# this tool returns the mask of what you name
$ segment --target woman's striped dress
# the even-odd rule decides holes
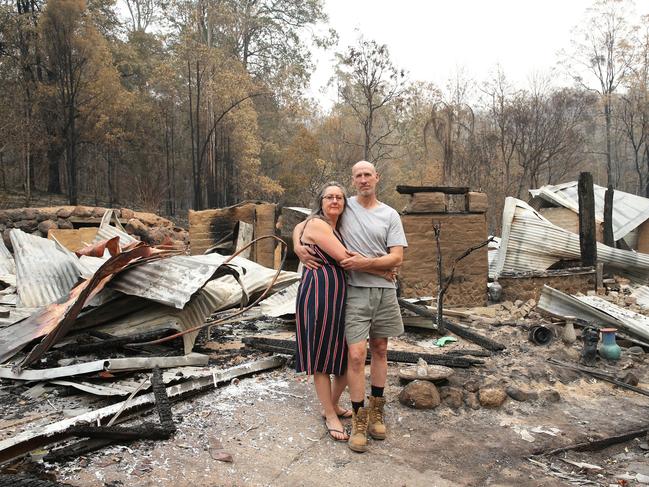
[[[315,270],[305,268],[298,291],[296,315],[296,371],[311,374],[315,372],[342,375],[346,372],[347,362],[347,349],[344,324],[344,310],[346,295],[346,279],[344,271],[335,260],[316,245],[306,244],[312,248],[323,262],[322,266]]]

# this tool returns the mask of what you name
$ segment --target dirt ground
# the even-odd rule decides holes
[[[526,331],[515,327],[489,327],[489,336],[505,343],[508,350],[484,359],[485,365],[457,370],[449,380],[451,386],[463,388],[469,383],[499,387],[513,385],[538,394],[539,398],[520,403],[509,398],[500,407],[472,409],[465,405],[454,409],[443,403],[434,410],[414,410],[399,403],[398,396],[403,387],[396,375],[401,364],[390,364],[386,396],[386,418],[390,434],[385,441],[370,441],[370,451],[360,455],[349,450],[345,444],[332,441],[325,431],[312,385],[304,376],[296,375],[289,366],[244,379],[173,404],[173,415],[179,431],[169,441],[138,441],[125,446],[111,446],[64,463],[41,465],[41,471],[51,473],[58,481],[77,486],[287,486],[331,486],[360,484],[406,486],[476,486],[641,485],[649,470],[643,438],[597,452],[572,452],[529,460],[531,454],[587,440],[646,427],[649,414],[649,397],[588,378],[547,363],[548,356],[568,361],[580,347],[576,344],[569,350],[558,340],[548,347],[537,347],[526,340]],[[632,358],[624,357],[619,363],[599,364],[604,370],[632,370],[640,379],[640,387],[648,388],[647,357]],[[403,338],[403,343],[422,346],[430,342],[430,332],[410,333]],[[48,400],[56,407],[72,407],[76,400],[71,396]],[[218,338],[220,342],[235,341],[238,332],[232,328]],[[462,341],[436,351],[442,354],[449,349],[475,346]],[[581,468],[566,461],[589,463],[601,469]],[[48,409],[48,405],[40,398],[38,407]],[[29,399],[21,407],[36,407]],[[231,456],[232,462],[219,461]]]

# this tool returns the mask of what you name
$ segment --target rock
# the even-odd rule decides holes
[[[72,223],[69,220],[58,218],[56,223],[59,229],[73,229],[74,227]]]
[[[406,406],[418,409],[432,409],[438,407],[441,402],[440,396],[435,385],[428,381],[415,380],[404,387],[399,396],[399,401]]]
[[[73,216],[80,217],[84,218],[91,217],[93,213],[93,209],[92,207],[82,206],[77,206],[73,208],[72,214]]]
[[[476,410],[480,408],[480,400],[479,402],[477,393],[471,392],[466,395],[465,400],[465,404],[470,408],[474,410]]]
[[[499,407],[506,399],[507,395],[502,388],[492,387],[494,388],[481,388],[478,393],[479,403],[484,407]]]
[[[95,217],[103,217],[107,209],[102,207],[95,207],[92,212],[92,216]]]
[[[516,387],[512,386],[508,386],[505,390],[506,394],[513,399],[520,402],[524,402],[529,400],[529,394],[525,391]]]
[[[36,220],[21,220],[14,222],[14,228],[19,229],[25,232],[30,233],[36,230],[37,228],[37,224]]]
[[[560,395],[556,390],[552,389],[548,389],[540,392],[539,397],[543,402],[548,403],[555,403],[560,401]]]
[[[514,304],[515,307],[519,308],[525,303],[521,300],[519,299],[515,301]]]
[[[512,308],[513,310],[514,304],[510,301],[506,301],[502,303],[502,306],[506,311],[511,312]]]
[[[454,409],[460,408],[464,403],[463,392],[460,388],[444,386],[439,388],[440,395],[442,400],[444,404]]]
[[[11,251],[13,248],[11,244],[10,237],[10,233],[11,229],[8,228],[3,231],[2,236],[5,246]]]
[[[51,220],[45,220],[41,222],[40,222],[37,227],[40,232],[44,235],[47,236],[50,229],[57,229],[58,227],[57,223]]]
[[[621,377],[619,379],[623,382],[632,386],[637,386],[639,383],[639,378],[632,372],[629,371]]]
[[[141,221],[135,218],[131,218],[127,223],[125,227],[126,231],[130,234],[132,234],[140,236],[147,235],[149,229]]]
[[[135,217],[134,212],[135,211],[125,208],[123,208],[119,211],[121,211],[121,218],[122,218],[128,221],[129,220]]]
[[[57,217],[62,219],[66,219],[70,217],[73,213],[74,207],[67,206],[65,207],[61,207],[56,213]]]
[[[465,390],[469,392],[474,393],[478,391],[479,389],[479,383],[475,380],[468,380],[464,385]]]

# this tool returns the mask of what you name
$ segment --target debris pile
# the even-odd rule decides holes
[[[298,281],[297,273],[270,269],[243,258],[211,254],[196,256],[184,255],[171,244],[155,246],[136,239],[117,220],[111,225],[112,209],[103,214],[94,242],[72,252],[55,238],[47,239],[16,228],[8,229],[13,255],[0,238],[0,364],[0,397],[9,400],[16,392],[35,399],[61,389],[74,390],[113,402],[67,418],[57,413],[59,421],[45,423],[8,436],[0,428],[0,463],[22,455],[38,445],[47,445],[69,437],[90,438],[51,452],[50,459],[67,457],[117,441],[129,441],[139,438],[168,438],[175,430],[168,402],[241,376],[282,365],[286,359],[274,356],[224,369],[209,367],[209,356],[193,351],[199,331],[244,313],[235,309],[222,315],[224,310],[240,307],[246,310],[273,291]],[[160,414],[160,424],[147,422],[125,428],[112,426],[153,408]],[[8,418],[11,412],[2,406]]]

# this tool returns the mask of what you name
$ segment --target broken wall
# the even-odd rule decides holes
[[[265,235],[275,235],[277,219],[276,213],[277,205],[263,202],[245,202],[234,206],[224,208],[199,211],[189,211],[189,236],[191,243],[191,255],[197,255],[202,254],[223,240],[232,241],[236,238],[235,230],[238,220],[253,225],[253,239]],[[273,239],[265,239],[254,244],[250,255],[250,259],[266,267],[275,268],[277,263],[275,252],[277,241]]]
[[[41,237],[47,237],[51,231],[57,233],[57,239],[64,238],[70,247],[66,246],[73,251],[78,249],[73,248],[77,243],[86,241],[90,231],[82,232],[72,232],[66,236],[62,230],[69,230],[93,227],[98,227],[104,214],[108,209],[104,207],[72,206],[59,206],[57,207],[24,208],[0,210],[0,233],[7,247],[11,249],[11,243],[9,237],[9,231],[14,228],[19,229],[27,233]],[[147,243],[153,245],[162,244],[166,239],[170,239],[175,248],[184,249],[188,243],[188,231],[178,227],[171,221],[154,214],[134,211],[126,208],[113,210],[115,215],[125,227],[128,233],[136,236]]]
[[[526,301],[533,299],[538,303],[544,284],[568,294],[586,294],[589,290],[596,290],[596,271],[592,268],[585,268],[577,270],[555,270],[519,273],[501,273],[498,280],[502,287],[502,296],[501,301],[514,301],[519,300]]]
[[[441,248],[445,276],[450,272],[454,259],[470,247],[487,239],[487,231],[486,216],[482,206],[475,206],[477,213],[464,212],[458,213],[434,212],[410,213],[401,216],[409,246],[404,252],[404,261],[400,275],[401,292],[406,297],[412,297],[430,295],[436,296],[438,287],[436,242],[433,231],[433,222],[441,222]],[[487,302],[487,287],[488,271],[487,248],[486,245],[458,263],[454,279],[445,296],[444,304],[454,306],[484,306]],[[477,202],[480,198],[475,195],[472,199]],[[432,197],[431,199],[436,201],[440,198]]]

